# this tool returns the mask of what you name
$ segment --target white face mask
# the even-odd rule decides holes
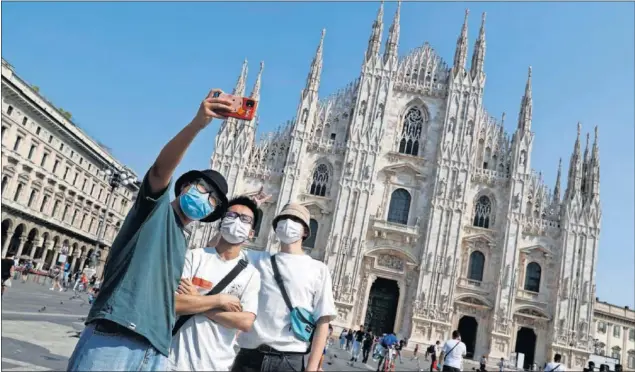
[[[297,222],[293,221],[289,219],[283,219],[278,222],[275,231],[276,235],[281,242],[285,244],[291,244],[301,239],[304,231],[303,225]]]
[[[251,225],[244,223],[238,218],[224,218],[221,223],[220,232],[224,240],[231,244],[241,244],[249,238],[249,234],[251,229]]]

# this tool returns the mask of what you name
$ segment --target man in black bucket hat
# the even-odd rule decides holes
[[[168,190],[174,172],[194,138],[215,118],[222,118],[221,113],[229,109],[231,102],[220,98],[213,98],[211,92],[202,103],[194,119],[177,134],[162,150],[144,178],[135,202],[112,245],[104,272],[104,278],[99,295],[95,300],[86,320],[86,326],[69,361],[67,369],[71,371],[138,371],[167,370],[167,360],[172,337],[171,333],[175,320],[175,295],[183,269],[187,247],[183,230],[185,226],[193,221],[212,222],[221,218],[227,209],[227,182],[221,174],[213,170],[189,171],[179,177],[175,184],[175,199],[170,202]],[[236,301],[239,306],[238,300],[228,296],[224,301]]]

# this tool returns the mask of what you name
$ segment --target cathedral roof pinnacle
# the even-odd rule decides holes
[[[247,78],[248,68],[248,63],[247,59],[245,59],[242,66],[241,73],[238,79],[233,93],[234,95],[243,96],[245,93],[245,87]]]
[[[459,37],[457,41],[457,45],[455,53],[454,61],[454,65],[455,73],[465,68],[465,66],[467,55],[467,41],[468,25],[468,21],[469,9],[466,9],[462,29]]]
[[[257,100],[258,100],[260,95],[261,83],[262,75],[264,68],[264,61],[260,61],[260,69],[253,89],[251,95],[251,97]]]

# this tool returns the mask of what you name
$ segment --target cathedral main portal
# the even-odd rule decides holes
[[[533,329],[526,327],[521,327],[517,332],[515,352],[524,354],[524,359],[523,368],[528,369],[534,362],[537,336]]]
[[[463,341],[466,346],[466,358],[471,360],[474,356],[476,344],[478,326],[478,322],[474,317],[470,316],[464,316],[459,320],[458,330],[461,336],[461,340]]]
[[[389,333],[394,331],[395,322],[397,311],[399,296],[399,288],[398,283],[394,280],[382,278],[377,278],[371,287],[370,291],[365,319],[365,328],[376,334]]]

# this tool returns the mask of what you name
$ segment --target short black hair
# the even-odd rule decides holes
[[[256,230],[255,229],[259,224],[262,217],[262,213],[258,207],[255,201],[250,198],[246,196],[239,196],[229,200],[227,208],[228,210],[231,206],[238,205],[242,205],[248,207],[253,213],[254,217],[252,221],[252,229]]]
[[[460,334],[458,330],[454,330],[452,333],[452,339],[458,339],[460,336]]]
[[[558,353],[557,352],[554,356],[554,362],[559,363],[561,360],[561,355]]]

